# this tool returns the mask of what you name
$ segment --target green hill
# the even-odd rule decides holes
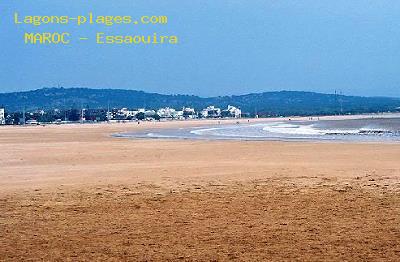
[[[207,98],[187,95],[166,95],[133,90],[111,89],[67,88],[45,88],[36,90],[23,92],[0,93],[0,105],[4,106],[7,111],[21,111],[24,107],[28,110],[42,109],[96,108],[107,108],[108,106],[118,108],[124,107],[131,108],[147,108],[156,109],[162,107],[180,108],[184,106],[193,107],[198,110],[210,105],[215,105],[219,107],[225,107],[230,104],[241,108],[243,112],[252,114],[256,112],[261,115],[302,115],[321,114],[360,113],[398,111],[400,106],[400,98],[376,97],[342,96],[331,94],[325,94],[310,92],[288,91],[258,93],[234,96],[211,97]]]

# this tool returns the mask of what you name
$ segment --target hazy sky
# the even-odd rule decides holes
[[[345,94],[391,96],[400,97],[400,1],[378,0],[291,0],[120,0],[116,1],[106,0],[40,0],[30,1],[2,0],[0,4],[0,92],[35,89],[60,84],[65,87],[122,88],[164,93],[183,93],[207,96],[279,90],[303,90],[333,93],[336,88]],[[18,11],[22,15],[85,15],[91,11],[96,15],[168,15],[170,24],[162,26],[129,26],[117,25],[110,28],[100,25],[91,25],[82,27],[61,25],[35,27],[26,25],[18,26],[13,23],[13,13]],[[154,33],[179,35],[180,44],[175,46],[99,46],[94,43],[95,34],[102,31],[111,34],[150,34]],[[65,46],[35,46],[23,44],[24,31],[41,32],[69,31],[75,36],[87,36],[92,40]]]

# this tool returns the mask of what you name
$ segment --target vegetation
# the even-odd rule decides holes
[[[339,95],[291,91],[270,92],[242,95],[204,98],[196,96],[182,95],[165,95],[154,93],[148,93],[140,91],[115,89],[61,88],[44,88],[32,91],[0,94],[0,104],[4,105],[8,112],[22,112],[24,107],[28,110],[45,109],[43,110],[58,109],[65,111],[83,108],[102,109],[109,107],[120,108],[124,107],[131,108],[150,108],[155,109],[167,106],[173,108],[192,107],[199,110],[210,105],[214,105],[223,108],[230,104],[241,108],[244,114],[251,116],[257,115],[262,116],[316,115],[381,112],[398,111],[400,106],[400,98],[343,96]]]

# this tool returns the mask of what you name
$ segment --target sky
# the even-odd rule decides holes
[[[313,91],[332,94],[337,90],[345,95],[386,96],[400,97],[400,0],[374,0],[218,0],[92,0],[37,0],[33,1],[15,0],[2,0],[0,4],[0,92],[10,92],[58,86],[69,87],[114,88],[130,89],[167,94],[191,94],[203,96],[231,95],[258,92],[286,90]],[[168,15],[168,25],[139,25],[135,26],[117,25],[110,27],[99,25],[78,26],[74,25],[57,25],[34,27],[30,25],[15,25],[13,16],[16,11],[20,16],[31,15],[68,15],[74,17],[92,12],[96,15],[130,15],[134,17],[145,15]],[[138,46],[134,45],[97,45],[94,40],[97,32],[104,32],[108,35],[150,35],[155,32],[161,35],[178,35],[179,44]],[[89,41],[73,42],[69,45],[30,45],[24,43],[23,32],[70,32],[73,37],[83,36],[88,37]]]

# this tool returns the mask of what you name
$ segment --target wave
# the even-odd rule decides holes
[[[231,140],[316,140],[361,141],[400,141],[400,120],[363,120],[319,121],[281,121],[275,122],[232,124],[233,125],[218,125],[203,127],[193,127],[170,129],[151,130],[119,135],[120,137],[182,139]]]
[[[398,132],[384,129],[363,127],[364,128],[343,128],[339,129],[325,128],[318,127],[314,124],[278,122],[264,124],[242,125],[236,126],[218,127],[199,129],[190,131],[190,133],[199,136],[235,137],[250,138],[272,138],[276,137],[299,138],[322,138],[328,136],[346,136],[353,135],[351,136],[366,135],[400,135]]]

